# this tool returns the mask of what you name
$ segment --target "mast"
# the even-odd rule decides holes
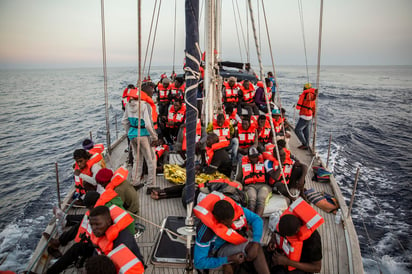
[[[205,18],[206,40],[205,68],[204,85],[205,94],[204,107],[205,117],[204,121],[206,125],[212,121],[213,113],[213,92],[215,84],[214,81],[215,77],[214,76],[214,48],[215,30],[214,26],[215,20],[214,21],[215,7],[215,0],[211,0],[209,1],[205,1]]]
[[[199,36],[199,28],[198,24],[199,12],[199,0],[186,0],[185,5],[186,33],[186,58],[185,77],[186,81],[185,100],[187,108],[186,117],[187,158],[186,163],[186,201],[187,206],[186,229],[186,246],[187,252],[186,263],[186,273],[193,273],[193,263],[191,251],[191,241],[195,231],[194,226],[194,220],[192,216],[192,210],[194,205],[195,187],[195,171],[194,162],[195,158],[196,128],[198,113],[196,106],[196,102],[198,83],[200,77],[199,73],[200,59]],[[208,54],[210,59],[210,54]]]

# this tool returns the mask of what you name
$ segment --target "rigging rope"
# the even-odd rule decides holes
[[[149,46],[151,38],[152,32],[152,30],[155,14],[157,4],[157,0],[156,0],[154,5],[150,27],[148,39],[145,52],[144,64],[143,65],[143,73],[145,70],[146,65],[146,61],[148,54]]]
[[[238,26],[237,22],[237,18],[236,13],[234,6],[235,6],[234,4],[234,0],[232,0],[233,12],[234,17],[235,25],[237,36],[238,43],[240,55],[241,61],[243,64],[243,57],[242,52],[240,39]]]
[[[174,37],[173,54],[173,61],[172,76],[172,80],[174,80],[175,76],[174,77],[175,73],[175,57],[176,41],[176,10],[177,5],[176,0],[175,0],[175,4],[174,17]]]
[[[319,91],[320,69],[321,55],[321,43],[322,39],[323,13],[323,0],[321,0],[320,11],[319,35],[318,42],[318,49],[317,70],[317,76],[316,87],[318,91]],[[315,153],[316,151],[316,140],[317,122],[317,118],[318,108],[317,108],[313,116],[313,125],[314,129],[313,133],[313,137],[312,152]],[[318,106],[318,102],[319,94],[316,96],[315,105]]]
[[[151,51],[151,55],[149,60],[148,75],[150,74],[151,64],[154,50],[154,46],[157,32],[159,16],[160,14],[160,9],[162,1],[163,0],[160,0],[159,3],[158,11],[157,16],[155,28],[154,33],[152,44]]]
[[[237,0],[236,0],[236,4],[238,15],[240,25],[241,29],[242,36],[245,48],[246,54],[246,58],[248,59],[249,54],[248,47],[247,45],[245,36],[242,22],[240,13],[239,8],[239,6]]]
[[[252,6],[251,0],[248,0],[249,6],[249,11],[251,20],[251,24],[253,32],[257,53],[260,69],[260,77],[263,78],[263,67],[261,55],[259,46],[257,36]],[[275,148],[279,165],[279,167],[281,171],[283,182],[285,184],[287,191],[290,196],[294,198],[298,197],[300,193],[299,192],[295,195],[291,194],[288,187],[283,169],[279,152],[278,146],[276,144]],[[269,111],[271,110],[266,89],[266,82],[264,81],[263,80],[264,92],[267,105]],[[269,120],[273,134],[273,141],[275,144],[276,138],[276,133],[274,129],[273,119],[269,119]]]
[[[106,137],[107,147],[109,155],[111,154],[111,149],[110,130],[110,126],[108,114],[108,102],[107,81],[107,72],[106,53],[105,32],[105,28],[104,7],[104,0],[101,0],[101,14],[102,36],[102,44],[103,62],[104,84],[105,106],[106,131]]]
[[[308,67],[307,56],[306,41],[305,36],[304,23],[303,14],[302,1],[300,0],[298,0],[298,5],[300,20],[302,33],[302,37],[303,41],[305,58],[306,70],[307,81],[308,83],[310,82],[309,77]]]

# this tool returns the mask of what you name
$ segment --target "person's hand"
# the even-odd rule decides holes
[[[276,242],[275,237],[272,237],[269,243],[268,244],[268,248],[267,246],[268,251],[272,252],[273,251],[275,250],[275,246]]]
[[[242,252],[229,256],[228,257],[228,262],[232,262],[236,264],[240,264],[244,262],[245,261],[245,257],[243,253],[240,253]]]
[[[151,142],[151,146],[153,147],[156,147],[158,144],[158,140],[154,140]]]
[[[272,256],[272,263],[275,265],[288,265],[288,258],[286,256],[282,255],[279,253],[275,252]]]
[[[79,169],[75,169],[74,171],[74,175],[77,176],[79,176],[81,172]]]
[[[260,244],[256,242],[251,242],[247,245],[246,250],[247,256],[246,260],[248,261],[252,261],[256,258],[258,254],[258,250],[260,246]]]

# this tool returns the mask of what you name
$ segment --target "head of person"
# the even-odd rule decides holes
[[[245,63],[245,69],[248,70],[252,67],[251,66],[250,63]]]
[[[92,140],[88,139],[85,139],[82,143],[82,145],[83,149],[87,151],[93,148],[94,144]]]
[[[233,105],[231,104],[230,104],[226,106],[225,110],[226,114],[231,115],[233,113],[234,109]]]
[[[312,88],[312,87],[311,83],[306,83],[305,85],[304,83],[303,90],[306,90]]]
[[[268,72],[267,75],[269,78],[272,77],[273,77],[273,72]]]
[[[87,191],[83,200],[83,204],[87,207],[86,208],[90,209],[94,208],[94,207],[96,203],[100,197],[100,194],[96,191]]]
[[[87,164],[87,162],[90,158],[90,154],[84,149],[76,149],[73,154],[73,158],[79,167],[81,169],[82,169],[86,168]]]
[[[210,133],[207,135],[206,142],[206,146],[208,147],[212,147],[212,145],[219,142],[219,137],[214,133]]]
[[[244,80],[243,83],[243,85],[245,89],[249,89],[250,83],[250,81],[248,80]]]
[[[252,164],[256,164],[258,162],[259,156],[260,155],[258,151],[255,147],[254,148],[253,146],[249,148],[248,155],[249,159]]]
[[[273,110],[272,108],[272,116],[277,122],[281,117],[281,112],[278,108],[274,108]]]
[[[216,118],[217,125],[220,127],[223,126],[223,125],[225,121],[225,115],[223,113],[219,113]]]
[[[174,81],[175,87],[179,87],[183,85],[184,81],[185,80],[181,77],[176,77],[176,79]]]
[[[89,218],[89,222],[91,226],[93,234],[97,237],[101,237],[105,235],[105,233],[109,227],[113,224],[110,214],[110,211],[108,207],[104,206],[98,206],[90,210]]]
[[[283,163],[285,159],[286,155],[286,154],[283,148],[278,148],[279,150],[280,162]],[[278,159],[276,149],[275,150],[274,148],[273,153],[274,158],[278,160],[279,161],[279,159]]]
[[[266,116],[264,115],[260,115],[258,118],[258,125],[261,129],[262,128],[265,126],[266,120]]]
[[[301,220],[297,217],[291,214],[286,214],[281,217],[279,221],[279,233],[283,236],[292,236],[296,235],[299,231],[302,224]]]
[[[130,84],[126,87],[129,89],[135,89],[135,86],[132,84]]]
[[[212,212],[213,215],[218,222],[230,228],[233,222],[234,214],[235,214],[233,206],[227,201],[225,200],[219,200],[214,206]]]
[[[250,125],[251,125],[250,116],[248,115],[242,115],[242,128],[245,130],[249,129]]]
[[[161,81],[164,87],[167,88],[170,84],[170,80],[166,77],[164,77]]]
[[[97,173],[95,177],[96,182],[104,187],[106,187],[110,182],[113,176],[113,172],[111,169],[105,168],[101,168]]]
[[[182,101],[179,97],[175,97],[171,100],[173,101],[174,110],[177,111],[181,109],[182,105]]]
[[[232,87],[236,84],[236,80],[237,81],[235,77],[231,76],[233,77],[229,77],[228,82],[229,86]]]
[[[117,272],[116,268],[112,260],[108,257],[104,255],[96,255],[88,258],[85,262],[85,266],[86,274],[116,274]]]
[[[283,139],[281,139],[277,141],[277,144],[278,148],[283,150],[283,148],[286,148],[286,141]]]
[[[153,95],[155,86],[154,83],[150,82],[143,82],[141,86],[141,90],[149,96],[152,97]]]

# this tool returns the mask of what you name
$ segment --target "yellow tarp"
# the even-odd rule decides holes
[[[186,180],[186,169],[179,167],[181,166],[175,165],[165,164],[164,167],[164,177],[169,181],[175,184],[185,184]],[[196,184],[204,183],[205,182],[211,180],[223,178],[223,179],[227,179],[227,177],[223,174],[217,171],[215,173],[211,174],[205,174],[203,173],[196,175],[195,180]]]

